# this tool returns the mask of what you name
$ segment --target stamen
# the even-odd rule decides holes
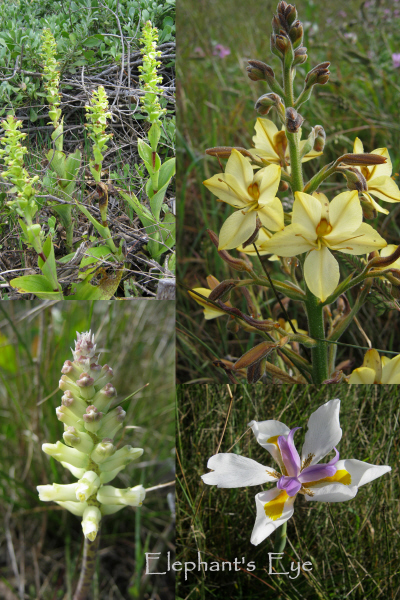
[[[311,465],[312,459],[316,456],[313,454],[309,453],[306,459],[304,459],[302,463],[301,470],[302,471],[306,468]]]

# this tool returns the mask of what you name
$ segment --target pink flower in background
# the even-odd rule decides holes
[[[392,55],[393,67],[395,68],[399,68],[400,66],[400,53],[393,53]]]
[[[218,56],[220,58],[224,58],[230,54],[231,53],[230,48],[226,47],[221,44],[216,44],[214,50],[213,49],[213,54],[214,56]]]

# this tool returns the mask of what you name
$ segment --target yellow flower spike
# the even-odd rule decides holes
[[[400,384],[400,355],[395,356],[392,360],[384,356],[380,357],[376,349],[372,349],[368,350],[364,358],[363,365],[352,372],[348,381],[349,384]]]
[[[255,127],[256,134],[253,138],[255,148],[248,149],[254,158],[268,164],[277,164],[284,167],[290,165],[289,150],[287,144],[283,147],[282,142],[282,130],[278,130],[276,126],[271,120],[264,118],[258,118]],[[302,162],[306,162],[321,155],[323,153],[312,150],[302,158]],[[307,140],[300,141],[300,154],[307,141]]]
[[[339,194],[330,203],[324,194],[317,193],[312,196],[302,192],[296,192],[292,216],[292,223],[283,230],[273,235],[270,240],[265,242],[264,249],[268,249],[271,253],[284,257],[289,257],[308,252],[304,265],[304,275],[306,283],[311,292],[322,301],[332,294],[339,282],[340,275],[339,266],[331,251],[337,250],[347,254],[361,255],[386,246],[386,241],[369,225],[362,222],[362,210],[357,191],[350,191]]]
[[[255,172],[249,160],[234,148],[225,167],[225,173],[215,175],[202,183],[221,201],[229,204],[238,210],[227,219],[222,227],[219,238],[219,250],[236,248],[249,239],[255,230],[258,216],[263,226],[272,231],[278,231],[284,228],[284,216],[282,204],[276,196],[280,182],[281,168],[277,165],[270,165]]]
[[[372,195],[384,201],[393,203],[400,202],[400,191],[397,185],[391,177],[392,173],[392,165],[387,148],[379,148],[372,151],[371,154],[376,154],[380,156],[384,156],[387,160],[384,164],[359,167],[355,167],[361,172],[365,178],[368,186],[368,191],[362,194],[373,206],[379,212],[388,214],[387,210],[382,208],[374,199]],[[356,138],[354,143],[353,154],[360,154],[364,152],[363,145],[360,139]]]

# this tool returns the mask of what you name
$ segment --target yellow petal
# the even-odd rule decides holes
[[[251,200],[247,190],[242,183],[237,180],[234,176],[229,173],[217,174],[202,183],[215,195],[221,200],[236,208],[239,208],[247,206],[249,201]]]
[[[280,159],[278,155],[274,152],[261,149],[250,148],[248,151],[256,161],[260,161],[266,164],[280,164]]]
[[[233,149],[229,158],[227,162],[225,170],[225,174],[229,174],[228,173],[234,177],[241,187],[247,190],[248,186],[253,182],[253,169],[250,162],[248,158],[244,157],[240,152],[235,149]]]
[[[295,192],[295,200],[293,206],[292,223],[298,225],[307,232],[307,236],[310,240],[315,241],[317,237],[316,230],[321,220],[322,214],[322,207],[319,200],[308,194],[301,192]]]
[[[319,192],[315,192],[312,194],[320,203],[322,208],[321,217],[321,218],[325,218],[329,223],[329,209],[330,203],[328,197],[324,194]]]
[[[364,191],[363,195],[372,205],[377,211],[378,212],[385,214],[387,214],[390,212],[389,211],[383,208],[375,201],[371,195],[365,192]]]
[[[219,250],[236,248],[249,239],[256,229],[256,212],[252,211],[244,214],[242,210],[238,210],[229,217],[222,226],[219,237]]]
[[[329,222],[332,227],[331,233],[324,237],[329,240],[329,236],[336,237],[344,234],[348,238],[348,232],[353,232],[359,228],[362,222],[362,210],[357,191],[349,191],[337,195],[331,202],[329,208]]]
[[[358,229],[352,233],[347,232],[347,239],[344,234],[335,236],[334,237],[333,232],[325,237],[325,240],[328,241],[330,248],[335,250],[339,250],[344,253],[355,255],[366,254],[374,250],[383,248],[387,245],[386,241],[369,225],[363,222]]]
[[[340,275],[339,266],[336,260],[327,247],[322,247],[321,250],[314,250],[310,252],[306,258],[304,266],[304,275],[306,283],[310,291],[322,301],[332,294],[339,282]]]
[[[375,371],[369,368],[361,367],[354,370],[351,374],[348,383],[351,384],[361,384],[365,385],[374,384],[375,380]]]
[[[375,381],[380,383],[382,376],[382,366],[380,357],[378,351],[375,349],[370,349],[365,354],[363,363],[363,367],[371,369],[375,372]]]
[[[360,154],[364,153],[363,145],[361,141],[358,137],[356,137],[354,142],[353,153],[356,154]]]
[[[261,208],[257,212],[259,217],[263,225],[268,229],[272,231],[281,231],[284,227],[284,213],[282,204],[279,198],[275,197],[267,204]]]
[[[382,359],[383,364],[382,375],[382,384],[400,384],[400,355],[396,355],[393,359],[388,360],[385,356],[386,360],[384,362]]]
[[[369,167],[370,174],[368,180],[368,181],[382,176],[386,176],[390,177],[392,173],[392,165],[390,157],[387,148],[379,148],[372,151],[371,154],[375,154],[387,158],[386,163]]]
[[[292,225],[290,225],[272,236],[270,240],[266,241],[263,245],[264,249],[269,251],[271,254],[275,254],[282,257],[291,257],[308,251],[314,246],[300,234],[298,229]]]
[[[391,244],[381,250],[380,255],[380,256],[384,257],[389,256],[394,253],[398,246]],[[395,261],[395,262],[391,264],[391,267],[398,269],[400,269],[400,258]]]
[[[226,314],[224,311],[220,310],[213,305],[209,303],[193,292],[196,292],[201,295],[207,297],[211,294],[211,290],[204,288],[194,288],[193,291],[188,291],[189,295],[200,305],[204,308],[204,316],[206,320],[212,319],[220,316],[224,316]]]
[[[269,165],[269,166],[259,171],[256,176],[255,179],[259,178],[261,175],[261,179],[259,184],[260,196],[258,202],[260,206],[264,205],[270,201],[271,199],[275,198],[279,186],[281,174],[281,167],[277,165]]]
[[[368,192],[381,199],[388,202],[400,202],[400,191],[396,183],[390,177],[386,177],[382,176],[368,181]]]
[[[274,137],[278,130],[274,123],[268,119],[262,118],[258,118],[256,122],[255,127],[256,134],[253,138],[253,142],[257,150],[263,150],[267,154],[280,160],[274,148],[273,141]]]

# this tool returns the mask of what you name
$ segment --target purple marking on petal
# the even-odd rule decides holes
[[[284,436],[279,436],[277,441],[285,467],[289,476],[296,477],[300,470],[300,457],[294,444],[293,439],[295,431],[302,428],[300,426],[290,430],[286,440]]]
[[[277,483],[278,489],[284,490],[291,497],[295,496],[302,486],[300,482],[294,477],[282,476]]]
[[[336,464],[339,460],[340,455],[336,448],[334,448],[335,452],[335,456],[332,460],[325,464],[314,465],[306,468],[302,471],[298,477],[299,481],[303,483],[313,481],[317,481],[326,477],[333,477],[335,474],[337,469]]]

